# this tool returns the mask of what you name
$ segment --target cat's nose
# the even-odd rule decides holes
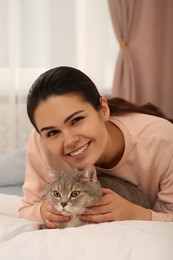
[[[62,207],[65,207],[67,204],[67,202],[61,202]]]

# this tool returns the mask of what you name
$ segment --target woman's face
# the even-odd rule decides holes
[[[63,160],[79,169],[82,169],[88,165],[98,163],[96,164],[102,163],[102,159],[108,140],[108,133],[105,124],[109,117],[109,110],[106,99],[102,98],[102,108],[97,112],[90,103],[84,101],[79,97],[73,94],[74,95],[57,96],[53,96],[44,101],[41,102],[37,108],[34,115],[35,122],[43,138],[51,152],[58,158]]]
[[[59,96],[53,96],[44,101],[41,102],[37,108],[34,115],[35,122],[43,138],[51,152],[57,157],[65,161],[69,164],[79,169],[84,169],[87,165],[96,163],[99,165],[104,157],[104,153],[108,142],[108,132],[105,123],[109,117],[109,110],[106,99],[102,98],[102,108],[97,112],[90,103],[84,101],[79,97],[73,94],[69,95]]]

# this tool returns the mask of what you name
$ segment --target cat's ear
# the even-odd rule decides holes
[[[96,168],[92,165],[87,166],[82,172],[81,175],[83,177],[89,181],[96,183],[97,181],[97,175]]]
[[[56,180],[58,175],[61,173],[62,172],[60,172],[53,168],[47,165],[46,167],[48,174],[51,178],[51,179]]]

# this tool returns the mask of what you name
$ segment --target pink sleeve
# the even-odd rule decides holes
[[[169,158],[168,155],[166,157],[169,162],[167,167],[160,177],[159,190],[157,194],[157,197],[153,208],[151,212],[152,212],[152,220],[155,221],[173,221],[173,162],[172,147],[169,152]],[[164,161],[164,160],[165,159],[161,160]]]
[[[50,178],[47,173],[46,166],[47,165],[45,155],[43,144],[41,144],[41,138],[37,133],[33,131],[28,141],[27,150],[27,155],[26,153],[27,159],[25,175],[25,182],[23,186],[23,189],[24,195],[22,199],[22,202],[19,209],[19,217],[37,221],[42,221],[42,218],[40,212],[40,207],[45,198],[45,190]]]
[[[172,222],[173,220],[173,214],[163,213],[152,211],[151,210],[152,216],[152,221],[161,221],[165,222],[163,221],[168,222]]]

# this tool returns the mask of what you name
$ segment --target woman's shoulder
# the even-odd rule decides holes
[[[173,124],[167,120],[166,119],[151,115],[144,114],[138,113],[130,113],[119,116],[114,116],[110,117],[110,121],[117,125],[121,125],[126,127],[130,130],[135,129],[133,130],[140,131],[146,131],[144,132],[150,131],[163,131],[167,130],[168,132],[173,133]]]
[[[111,122],[117,125],[123,132],[126,144],[130,144],[126,150],[126,158],[130,159],[131,158],[139,158],[142,162],[141,158],[144,158],[145,163],[151,162],[154,158],[155,163],[161,166],[161,161],[163,161],[162,165],[164,168],[166,163],[167,167],[171,159],[172,161],[173,151],[173,124],[168,121],[168,120],[154,116],[143,114],[132,113],[134,114],[127,114],[123,116],[110,117]]]
[[[168,144],[168,145],[172,150],[173,148],[173,124],[167,120],[159,117],[144,114],[134,113],[130,113],[132,114],[127,114],[123,116],[119,116],[113,117],[110,118],[110,121],[119,127],[122,132],[123,132],[125,139],[132,140],[130,141],[135,143],[138,142],[146,143],[144,142],[150,143],[151,146],[155,140],[155,144],[163,145]]]

